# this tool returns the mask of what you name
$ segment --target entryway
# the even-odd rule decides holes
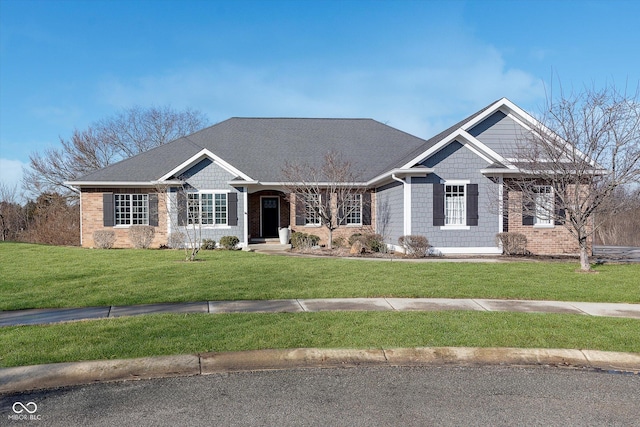
[[[261,202],[261,237],[266,238],[273,238],[278,237],[278,229],[280,226],[280,198],[276,196],[275,197],[269,196],[263,196],[260,198]]]

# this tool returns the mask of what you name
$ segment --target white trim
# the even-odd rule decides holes
[[[471,180],[467,179],[455,179],[451,180],[441,179],[441,184],[445,185],[444,192],[445,226],[440,226],[440,230],[470,230],[470,226],[466,225],[467,223],[467,185],[471,183]],[[447,185],[452,186],[464,186],[464,192],[463,196],[464,200],[464,204],[462,224],[446,224],[447,215],[446,193],[447,195],[446,187]]]
[[[475,254],[482,255],[502,255],[502,249],[498,247],[433,247],[434,251],[439,251],[445,255],[456,255],[454,254],[467,255]]]
[[[233,192],[232,190],[220,189],[202,189],[198,190],[190,190],[185,192],[187,199],[187,211],[189,208],[189,203],[188,196],[192,194],[198,194],[198,223],[189,223],[190,220],[193,220],[189,214],[187,214],[187,223],[184,227],[192,227],[196,225],[203,229],[224,229],[233,227],[229,225],[229,194]],[[214,195],[212,200],[213,216],[213,224],[202,224],[202,194],[210,194]],[[226,214],[226,223],[222,224],[216,224],[215,197],[218,194],[226,194],[225,206]]]
[[[471,229],[470,226],[464,225],[446,225],[444,226],[440,226],[440,230],[446,231],[457,230],[469,230]],[[465,221],[466,223],[466,219],[465,217]]]
[[[80,193],[80,245],[82,248],[83,244],[83,210],[82,193]],[[104,206],[103,204],[102,210],[104,210]],[[104,227],[104,219],[102,223]],[[115,216],[114,218],[114,223],[115,221]]]
[[[196,164],[201,160],[205,158],[208,158],[231,174],[242,178],[247,181],[252,181],[254,180],[242,172],[207,149],[204,149],[199,152],[170,171],[161,177],[158,181],[164,181],[176,174],[183,171]]]
[[[378,176],[368,181],[367,181],[366,185],[369,186],[375,185],[386,180],[393,179],[393,175],[412,176],[416,176],[420,177],[429,175],[436,170],[433,168],[419,167],[421,168],[399,168],[393,169]]]
[[[248,247],[249,243],[249,232],[248,227],[249,229],[248,216],[248,188],[245,184],[243,194],[243,228],[244,226],[243,236],[244,240],[243,247]]]
[[[362,227],[363,225],[363,198],[361,193],[356,193],[358,194],[351,194],[351,196],[358,196],[359,198],[359,212],[360,222],[358,223],[349,223],[348,224],[346,216],[344,219],[344,224],[342,224],[346,227]],[[349,213],[349,214],[353,213],[353,211]]]
[[[412,235],[412,177],[408,175],[405,179],[404,192],[404,235]]]
[[[68,185],[80,186],[103,187],[155,187],[160,183],[155,181],[68,181],[64,183]]]
[[[277,200],[278,222],[278,226],[276,231],[280,229],[281,224],[280,223],[280,197],[276,195],[277,196],[262,195],[264,196],[260,196],[260,210],[259,208],[260,216],[260,237],[264,237],[263,226],[263,206],[262,202],[264,198],[278,199]]]
[[[171,215],[172,213],[172,208],[171,195],[169,191],[168,190],[165,194],[165,202],[166,206],[165,207],[165,211],[167,226],[167,243],[169,243],[169,239],[171,236],[172,231],[171,227],[172,219]],[[160,220],[160,215],[159,217],[159,222]]]
[[[498,186],[499,184],[498,191],[498,232],[501,233],[504,231],[504,187],[504,180],[503,176],[498,176]],[[501,241],[498,245],[502,245]]]

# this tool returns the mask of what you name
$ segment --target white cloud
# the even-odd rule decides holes
[[[491,46],[471,43],[447,56],[454,46],[432,52],[411,52],[417,56],[410,61],[389,61],[390,65],[374,67],[363,64],[356,67],[343,67],[332,65],[318,68],[317,60],[311,65],[303,63],[268,65],[254,67],[225,63],[210,64],[193,68],[170,70],[158,75],[143,76],[134,81],[109,80],[102,85],[102,99],[118,108],[133,105],[171,105],[180,108],[189,106],[206,112],[214,122],[233,116],[346,117],[370,117],[415,135],[427,138],[492,102],[504,96],[526,108],[544,98],[542,81],[525,71],[508,67],[501,53]]]

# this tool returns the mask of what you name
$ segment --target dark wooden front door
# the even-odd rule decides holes
[[[278,237],[279,217],[279,197],[261,197],[261,227],[262,237],[268,238],[269,237]]]

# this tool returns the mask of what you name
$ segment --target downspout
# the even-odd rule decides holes
[[[411,177],[407,177],[406,180],[397,177],[395,173],[391,174],[392,179],[399,182],[403,184],[403,199],[404,203],[403,208],[403,235],[410,235],[411,233]]]

